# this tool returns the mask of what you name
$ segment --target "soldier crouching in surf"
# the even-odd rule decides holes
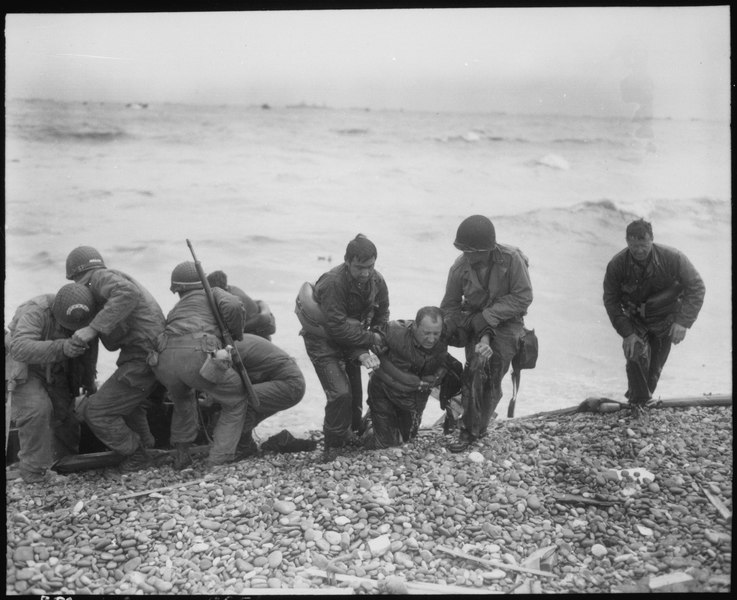
[[[642,415],[645,406],[652,397],[673,344],[678,344],[685,338],[686,332],[696,320],[704,300],[705,288],[702,278],[686,256],[674,248],[653,243],[652,224],[640,219],[630,223],[626,229],[627,248],[615,255],[607,265],[604,281],[603,302],[612,325],[623,339],[628,389],[625,395],[637,416]]]

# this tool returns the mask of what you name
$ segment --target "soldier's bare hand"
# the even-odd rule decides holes
[[[677,344],[681,342],[686,337],[687,328],[677,323],[673,323],[670,329],[669,335],[673,344]]]
[[[77,330],[72,337],[86,344],[87,344],[91,341],[96,337],[98,333],[95,329],[90,326],[87,326]]]
[[[82,344],[70,338],[64,339],[63,348],[64,355],[70,358],[74,358],[80,356],[85,352],[87,348],[87,344]]]

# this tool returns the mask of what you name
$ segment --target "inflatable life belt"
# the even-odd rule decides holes
[[[322,337],[328,337],[324,327],[326,320],[324,314],[314,297],[314,286],[309,282],[305,282],[301,287],[296,298],[295,312],[305,332],[314,335]]]

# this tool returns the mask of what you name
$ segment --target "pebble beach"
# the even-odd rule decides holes
[[[54,485],[25,485],[19,479],[6,481],[7,556],[6,595],[111,594],[425,594],[700,592],[731,592],[732,406],[652,409],[640,420],[624,409],[611,413],[541,414],[494,422],[488,435],[465,452],[453,455],[445,447],[452,438],[431,427],[400,448],[370,451],[355,450],[323,463],[321,445],[313,452],[269,453],[207,471],[200,457],[191,469],[176,473],[165,460],[150,469],[126,475],[113,468],[62,475]]]

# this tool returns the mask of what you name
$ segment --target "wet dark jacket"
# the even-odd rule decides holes
[[[194,333],[207,333],[218,337],[223,342],[217,320],[213,314],[204,290],[193,290],[185,293],[167,315],[164,333],[168,337],[174,337]],[[241,340],[243,336],[243,325],[245,318],[245,310],[240,298],[215,286],[212,291],[224,323],[234,340]]]
[[[445,372],[445,367],[448,356],[447,343],[442,337],[432,349],[425,349],[416,340],[414,336],[414,320],[398,320],[389,322],[379,328],[386,350],[380,355],[381,367],[375,371],[372,377],[376,377],[386,384],[392,391],[393,396],[402,395],[409,396],[417,392],[420,382],[432,383]],[[428,388],[424,395],[430,394]]]
[[[448,276],[445,295],[440,305],[446,314],[446,322],[454,323],[453,329],[458,325],[469,323],[467,317],[481,313],[487,324],[493,329],[508,321],[522,321],[533,298],[531,283],[527,267],[527,260],[520,250],[514,247],[498,243],[490,255],[488,284],[481,281],[465,255],[459,256],[451,267]]]
[[[164,330],[165,318],[159,305],[152,295],[139,283],[128,275],[113,269],[104,268],[87,271],[77,282],[86,286],[92,291],[99,311],[90,324],[99,334],[100,340],[108,351],[122,350],[117,362],[118,366],[131,358],[143,358],[156,347],[157,336]]]
[[[389,302],[387,285],[379,271],[374,271],[367,284],[359,288],[357,283],[350,275],[347,267],[344,263],[321,275],[314,287],[314,297],[326,318],[324,326],[330,341],[340,346],[367,351],[373,340],[372,334],[369,330],[387,323],[389,318]]]
[[[676,249],[654,243],[650,255],[643,265],[638,265],[627,248],[614,256],[607,266],[604,282],[603,302],[612,325],[622,337],[626,337],[644,327],[665,332],[673,321],[689,329],[696,320],[704,300],[705,286],[699,274],[685,255]],[[678,285],[682,288],[679,300],[673,304],[673,312],[663,320],[660,327],[654,324],[644,324],[635,310],[655,294]]]

